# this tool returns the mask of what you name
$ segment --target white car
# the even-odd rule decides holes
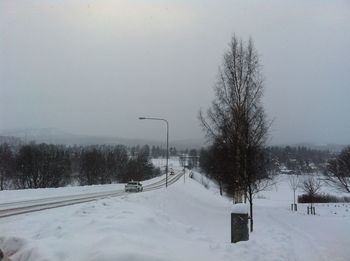
[[[141,183],[136,181],[132,181],[128,182],[125,186],[125,192],[141,192],[143,191],[143,187]]]

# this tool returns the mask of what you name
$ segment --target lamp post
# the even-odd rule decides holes
[[[139,120],[155,120],[162,121],[166,123],[167,130],[166,147],[167,147],[166,152],[166,188],[168,185],[168,165],[169,151],[168,147],[169,135],[169,124],[167,120],[162,118],[146,117],[139,117]]]

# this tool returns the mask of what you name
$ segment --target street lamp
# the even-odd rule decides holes
[[[169,151],[168,147],[169,135],[169,124],[167,120],[166,119],[150,117],[140,117],[137,119],[142,120],[153,120],[164,121],[166,123],[167,131],[166,148],[167,146],[166,153],[166,188],[168,185],[168,165]]]

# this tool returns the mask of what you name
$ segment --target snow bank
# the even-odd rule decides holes
[[[18,237],[0,237],[0,245],[3,252],[6,257],[10,258],[11,261],[17,261],[15,260],[22,261],[32,260],[41,261],[47,261],[51,259],[46,258],[45,255],[42,250],[37,247],[30,244],[29,241]]]
[[[191,173],[192,178],[201,184],[207,189],[208,189],[213,192],[218,194],[220,192],[219,190],[219,186],[216,181],[212,180],[211,179],[207,177],[203,174],[195,170],[192,170]]]
[[[350,205],[342,204],[336,206],[324,205],[317,216],[308,216],[302,209],[297,213],[289,211],[292,193],[282,176],[276,186],[255,200],[255,227],[249,241],[230,244],[230,216],[232,209],[232,204],[229,199],[222,197],[216,192],[206,189],[199,183],[186,175],[185,179],[181,179],[170,187],[155,191],[129,194],[121,197],[108,198],[92,202],[1,219],[0,228],[0,247],[7,251],[14,251],[12,261],[36,261],[40,260],[63,261],[162,260],[166,261],[185,260],[221,261],[236,260],[260,261],[281,260],[307,260],[312,261],[327,260],[350,261],[350,217],[345,209],[350,209]]]

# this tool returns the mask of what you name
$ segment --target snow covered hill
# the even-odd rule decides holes
[[[250,241],[230,244],[230,216],[231,202],[186,176],[185,182],[183,178],[168,188],[150,192],[129,194],[123,197],[109,198],[84,204],[54,209],[20,216],[5,218],[0,220],[0,247],[11,255],[12,260],[19,261],[62,260],[66,261],[163,260],[255,260],[350,260],[350,204],[328,204],[316,207],[317,216],[307,216],[304,205],[297,214],[289,211],[291,192],[283,176],[279,179],[279,183],[269,191],[260,194],[256,202],[255,231],[250,236]],[[7,194],[7,201],[11,197],[15,197],[16,193]],[[73,192],[76,188],[64,188]]]

